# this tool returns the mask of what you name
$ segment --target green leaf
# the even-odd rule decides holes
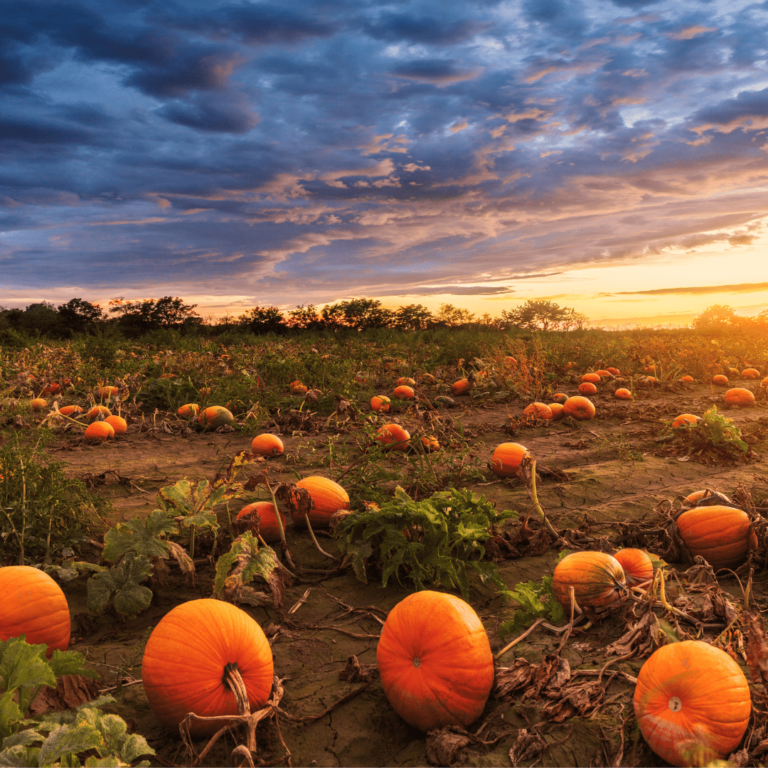
[[[28,749],[27,747],[19,745],[0,750],[0,767],[5,768],[32,768],[38,766],[37,755],[40,750],[34,749]]]
[[[132,555],[126,557],[108,571],[94,575],[87,583],[88,595],[88,607],[95,612],[103,611],[111,600],[116,610],[124,615],[132,617],[145,610],[150,606],[153,592],[148,588],[139,584],[151,575],[151,564],[145,557]]]
[[[267,546],[260,546],[258,540],[248,530],[233,542],[229,552],[221,556],[217,562],[213,596],[227,599],[239,593],[243,586],[260,577],[269,585],[274,595],[279,601],[279,585],[274,582],[280,578],[280,563],[274,550]]]
[[[19,688],[30,688],[44,685],[52,687],[56,686],[55,675],[45,659],[47,648],[46,644],[29,644],[22,638],[12,638],[0,644],[2,648],[2,656],[0,660],[0,677],[3,681],[6,692],[11,692]]]
[[[39,760],[40,766],[50,766],[57,762],[63,755],[82,752],[100,747],[103,742],[101,735],[94,727],[86,723],[69,726],[65,725],[53,730],[40,747]]]
[[[157,557],[166,558],[168,553],[168,543],[159,537],[176,532],[177,526],[170,513],[164,510],[157,509],[152,511],[146,519],[134,518],[126,523],[119,523],[105,534],[103,555],[104,559],[110,562],[116,562],[129,554],[134,554],[147,558]]]
[[[66,675],[75,674],[94,678],[98,678],[98,674],[93,670],[84,667],[85,657],[77,651],[62,651],[58,649],[54,649],[49,664],[56,678]]]
[[[9,737],[14,729],[12,724],[16,723],[22,719],[22,714],[20,708],[13,699],[14,691],[6,691],[0,698],[0,736],[5,737]],[[9,739],[7,738],[3,741],[3,746],[13,746],[13,744],[4,744]]]
[[[540,582],[522,582],[517,584],[515,588],[509,592],[509,596],[519,603],[520,607],[515,613],[511,621],[502,623],[499,633],[503,636],[515,633],[523,629],[539,618],[543,618],[554,624],[561,624],[565,618],[564,612],[554,595],[551,576],[544,576]]]
[[[5,749],[16,746],[27,746],[41,743],[45,739],[42,735],[31,729],[22,730],[4,739],[0,745],[0,749]]]

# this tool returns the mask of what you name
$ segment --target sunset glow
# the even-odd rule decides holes
[[[530,298],[547,298],[586,314],[596,326],[687,325],[707,307],[723,303],[748,316],[768,307],[768,77],[765,6],[747,2],[612,0],[492,0],[449,4],[420,0],[389,4],[358,2],[201,2],[11,0],[3,4],[0,136],[0,307],[21,307],[44,300],[59,304],[76,296],[105,306],[110,299],[181,296],[205,318],[238,314],[255,305],[291,308],[365,296],[391,307],[418,302],[435,311],[444,302],[494,316]]]

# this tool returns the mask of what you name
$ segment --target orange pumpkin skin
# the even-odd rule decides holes
[[[97,420],[102,420],[107,417],[112,415],[110,410],[105,406],[98,405],[100,406],[95,406],[88,411],[86,415],[86,419],[90,422],[93,422]]]
[[[278,436],[269,433],[256,436],[252,441],[251,446],[251,453],[263,456],[273,456],[282,455],[284,451],[284,447],[282,441]]]
[[[718,758],[723,760],[738,746],[747,727],[751,709],[750,691],[746,678],[736,662],[724,651],[701,641],[688,640],[659,647],[640,669],[634,696],[634,710],[641,733],[653,751],[664,760],[675,766],[705,765]]]
[[[181,406],[177,411],[177,415],[181,418],[189,418],[198,416],[200,408],[198,404],[191,403]]]
[[[732,406],[749,407],[755,405],[755,397],[752,392],[744,388],[734,388],[729,390],[724,394],[725,405]]]
[[[694,382],[694,378],[692,376],[688,375],[683,375],[679,380],[680,382],[687,383],[692,383]]]
[[[89,424],[84,433],[84,439],[90,442],[103,442],[115,436],[114,428],[106,421],[96,421],[90,424]]]
[[[547,405],[540,402],[535,402],[528,405],[523,411],[523,415],[529,418],[536,418],[550,420],[553,418],[551,408]]]
[[[554,402],[562,405],[567,401],[568,395],[564,393],[555,393],[553,396],[553,400]]]
[[[70,640],[71,623],[67,599],[58,584],[45,572],[29,566],[9,566],[0,568],[0,640],[4,641],[24,634],[27,642],[31,644],[45,643],[48,647],[47,654],[49,659],[55,649],[66,651]]]
[[[421,448],[426,452],[433,452],[441,448],[440,444],[437,438],[432,435],[429,435],[420,437]]]
[[[31,407],[34,412],[39,412],[46,408],[48,404],[44,398],[34,398],[31,402]]]
[[[715,375],[712,379],[712,384],[719,386],[727,386],[728,382],[728,378],[724,375]]]
[[[592,551],[583,551],[569,554],[558,563],[554,570],[552,586],[556,598],[566,610],[570,610],[570,587],[574,587],[574,594],[577,604],[581,607],[606,607],[620,602],[625,592],[625,575],[621,566],[615,558],[605,553]]]
[[[625,388],[620,388],[615,391],[614,396],[618,399],[627,400],[631,400],[632,396],[631,391]]]
[[[395,450],[403,452],[408,450],[410,438],[410,433],[398,424],[391,423],[382,426],[377,432],[375,440],[388,450]]]
[[[307,516],[312,526],[329,526],[331,517],[339,510],[350,508],[349,496],[342,486],[332,480],[319,476],[310,476],[296,483],[296,488],[302,488],[308,491],[312,499],[312,507]],[[291,516],[295,522],[303,522],[304,515],[292,511]]]
[[[528,450],[522,445],[515,443],[501,443],[494,451],[491,462],[491,469],[499,478],[512,477],[517,475],[519,466],[524,458],[528,453]]]
[[[588,382],[582,382],[578,387],[578,391],[583,395],[591,395],[597,393],[597,389],[594,383]]]
[[[77,415],[83,413],[83,408],[77,405],[71,405],[62,407],[59,411],[62,415],[69,416]]]
[[[415,393],[412,387],[405,385],[401,385],[396,387],[393,393],[394,397],[403,400],[411,400],[415,399]]]
[[[237,515],[237,521],[250,516],[254,523],[258,522],[258,531],[266,543],[277,542],[281,540],[280,529],[277,519],[277,512],[274,504],[270,501],[263,501],[253,503],[242,508]],[[283,526],[284,532],[286,527],[286,520],[285,516],[281,511],[280,516]]]
[[[653,563],[648,553],[643,550],[634,548],[627,548],[617,551],[613,556],[621,565],[625,575],[627,586],[643,585],[649,583],[653,577]]]
[[[741,372],[741,377],[749,380],[755,380],[760,377],[760,373],[757,369],[753,368],[747,368]]]
[[[467,727],[481,715],[493,685],[494,673],[493,657],[484,627],[472,607],[459,598],[448,594],[427,590],[411,594],[395,606],[389,614],[383,628],[377,649],[377,662],[385,695],[396,712],[410,725],[426,732],[449,725]]]
[[[688,506],[696,506],[698,502],[712,497],[712,496],[717,495],[723,499],[726,502],[730,503],[730,498],[719,492],[714,492],[708,489],[706,489],[693,492],[684,498],[684,504]]]
[[[371,407],[374,411],[380,411],[386,413],[390,411],[390,404],[391,402],[389,397],[381,395],[373,396],[370,403]]]
[[[197,417],[198,425],[204,429],[215,429],[225,425],[232,425],[235,421],[233,414],[228,409],[221,406],[211,406],[203,410]]]
[[[585,373],[581,378],[581,383],[590,383],[595,384],[600,383],[601,379],[600,375],[597,372]]]
[[[765,387],[764,388],[768,387],[768,376],[761,381],[761,387]]]
[[[565,414],[564,415],[563,405],[560,403],[550,403],[549,407],[552,414],[552,420],[559,420],[563,418]]]
[[[398,378],[396,383],[398,386],[405,385],[411,387],[415,386],[416,382],[413,378],[407,377]]]
[[[467,379],[460,379],[454,383],[451,387],[452,394],[455,396],[461,396],[468,395],[473,387],[472,383]]]
[[[574,396],[567,399],[564,405],[564,412],[566,416],[570,416],[575,419],[580,420],[589,420],[595,417],[595,406],[588,398],[580,396]]]
[[[701,419],[698,416],[690,414],[681,414],[673,420],[672,425],[673,428],[684,427],[688,425],[695,425]]]
[[[605,369],[607,370],[606,371],[614,376],[619,376],[620,374],[620,370],[614,367],[609,367]]]
[[[109,424],[113,429],[115,435],[122,435],[127,433],[127,423],[125,419],[117,415],[108,416],[104,421],[104,423]]]
[[[180,604],[164,616],[153,631],[146,645],[142,663],[142,679],[147,698],[158,720],[175,732],[188,712],[203,716],[236,715],[238,711],[235,696],[223,681],[225,665],[236,663],[246,688],[251,710],[255,711],[265,704],[272,688],[274,669],[271,648],[259,624],[241,609],[223,601],[211,599],[197,599]],[[191,731],[194,738],[211,735],[227,723],[222,718],[214,721],[194,725]]]
[[[293,394],[305,394],[307,391],[307,386],[298,380],[295,380],[289,384],[289,391]]]
[[[684,512],[676,520],[678,531],[684,543],[692,556],[701,556],[715,569],[736,567],[742,563],[750,551],[756,549],[758,542],[748,515],[742,510],[720,505],[693,508]]]

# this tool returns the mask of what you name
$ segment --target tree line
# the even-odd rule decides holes
[[[227,317],[207,322],[196,312],[197,305],[186,303],[178,297],[167,296],[162,298],[128,301],[120,298],[110,301],[105,311],[102,307],[76,297],[57,307],[48,301],[32,304],[23,309],[0,309],[0,334],[17,333],[63,339],[109,327],[114,327],[128,337],[137,337],[149,332],[167,329],[195,332],[243,331],[258,334],[283,334],[298,331],[393,329],[410,331],[475,326],[504,330],[514,327],[534,331],[583,329],[589,321],[585,315],[547,300],[529,300],[517,307],[503,311],[500,317],[478,316],[466,309],[443,303],[435,314],[421,304],[411,304],[394,309],[384,308],[379,300],[360,298],[337,302],[320,308],[314,305],[301,305],[285,313],[275,306],[255,306],[236,317]]]

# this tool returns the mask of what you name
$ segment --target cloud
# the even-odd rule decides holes
[[[674,295],[678,294],[699,295],[723,293],[744,293],[759,292],[768,290],[768,282],[750,283],[723,285],[665,288],[640,291],[605,293],[599,294],[600,296],[649,295]]]
[[[386,12],[379,15],[375,20],[365,23],[363,27],[367,34],[376,39],[390,41],[405,41],[430,45],[453,45],[466,42],[491,28],[493,23],[489,20],[483,22],[473,19],[463,19],[453,20],[424,16],[416,16]]]
[[[479,67],[468,68],[464,67],[456,60],[424,59],[426,60],[416,60],[409,63],[400,65],[391,69],[390,73],[399,78],[441,86],[447,85],[477,78],[481,71]]]

